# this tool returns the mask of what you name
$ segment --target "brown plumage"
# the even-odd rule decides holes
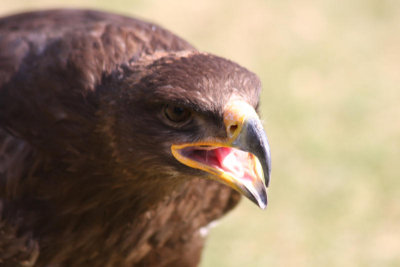
[[[21,14],[0,19],[0,266],[194,266],[198,264],[204,239],[198,230],[236,206],[240,195],[227,186],[208,180],[206,172],[183,165],[171,155],[171,143],[195,142],[206,137],[225,138],[227,134],[223,122],[223,108],[232,96],[238,97],[254,107],[258,106],[260,83],[255,75],[232,62],[212,55],[199,52],[185,41],[156,25],[130,18],[101,12],[72,10],[57,10]],[[194,114],[194,121],[187,125],[176,125],[159,115],[166,105],[183,106]]]

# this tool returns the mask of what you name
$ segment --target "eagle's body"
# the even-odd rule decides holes
[[[220,109],[232,94],[232,88],[242,87],[233,92],[254,107],[258,104],[259,82],[253,74],[229,61],[197,52],[190,44],[156,25],[121,16],[92,11],[61,10],[20,14],[0,19],[0,266],[195,266],[199,261],[204,238],[200,230],[235,206],[240,195],[225,185],[205,179],[202,171],[186,167],[173,158],[170,152],[170,140],[195,141],[209,134],[222,138],[226,136],[219,122],[222,115]],[[173,128],[162,124],[154,111],[162,101],[175,101],[186,105],[186,101],[200,114],[209,114],[201,122],[211,127],[196,126],[176,132]],[[224,81],[217,77],[224,71],[229,73]]]

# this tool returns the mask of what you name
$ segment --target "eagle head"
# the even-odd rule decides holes
[[[271,168],[269,144],[257,113],[261,84],[256,75],[233,62],[210,54],[195,52],[180,52],[176,53],[160,53],[144,58],[132,66],[128,64],[123,67],[123,75],[119,74],[112,78],[107,91],[114,93],[111,101],[106,101],[112,111],[112,124],[108,129],[112,134],[111,142],[114,155],[125,172],[136,178],[136,183],[146,184],[146,181],[159,179],[158,185],[165,184],[176,186],[181,183],[190,181],[191,177],[207,178],[221,182],[236,190],[264,209],[267,204],[266,188],[269,182]]]

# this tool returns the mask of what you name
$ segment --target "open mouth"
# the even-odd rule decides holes
[[[232,147],[225,146],[222,144],[206,143],[196,144],[174,145],[172,148],[172,152],[176,159],[182,163],[190,167],[202,170],[214,175],[218,179],[212,178],[231,187],[244,195],[264,209],[267,203],[267,198],[263,172],[262,167],[257,157],[251,153]]]
[[[223,174],[232,176],[233,179],[244,181],[242,180],[254,181],[257,176],[262,173],[261,169],[256,170],[258,165],[260,169],[260,166],[256,157],[252,154],[235,148],[221,146],[201,145],[199,146],[189,146],[178,150],[182,157],[195,162],[198,164],[198,168],[202,167],[207,169],[207,170],[219,175]]]

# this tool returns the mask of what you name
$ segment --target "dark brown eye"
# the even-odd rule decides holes
[[[175,123],[182,123],[188,121],[188,120],[191,116],[191,114],[189,110],[180,106],[172,105],[166,105],[164,109],[164,113],[167,119]]]

